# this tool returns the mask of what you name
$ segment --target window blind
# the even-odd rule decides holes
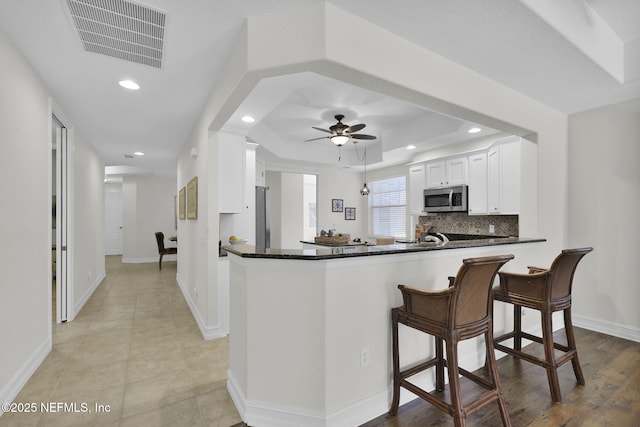
[[[371,191],[368,197],[369,207],[369,228],[370,234],[380,236],[392,236],[398,238],[406,238],[406,176],[398,176],[377,181],[373,181],[369,184]]]

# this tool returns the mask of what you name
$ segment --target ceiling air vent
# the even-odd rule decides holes
[[[132,2],[121,0],[66,0],[73,21],[85,51],[96,53],[156,68],[162,68],[164,30],[166,17],[166,13]]]

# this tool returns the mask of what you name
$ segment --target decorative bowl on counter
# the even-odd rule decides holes
[[[237,237],[232,235],[229,239],[229,243],[232,245],[240,245],[245,244],[247,243],[247,239]]]

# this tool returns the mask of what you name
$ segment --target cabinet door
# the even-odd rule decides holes
[[[409,214],[423,214],[424,202],[423,197],[426,181],[426,169],[425,164],[417,164],[409,167],[409,173],[408,177],[409,185],[409,194],[408,198],[409,206]]]
[[[520,172],[521,167],[520,144],[520,139],[512,141],[499,143],[492,147],[488,152],[488,212],[498,214],[519,214],[520,208],[521,179]]]
[[[447,160],[445,164],[446,172],[445,181],[445,185],[450,186],[467,184],[468,180],[467,176],[468,174],[468,165],[466,157],[458,158]]]
[[[488,186],[487,181],[488,177],[487,172],[487,153],[481,153],[469,156],[469,160],[468,201],[468,211],[469,215],[487,214],[487,192]]]
[[[520,165],[521,161],[520,150],[520,141],[501,144],[501,203],[500,214],[519,214],[520,208],[521,181],[520,174]]]
[[[488,187],[487,189],[488,213],[499,213],[501,206],[501,198],[500,157],[500,146],[495,146],[490,148],[487,155],[487,181]]]
[[[428,162],[426,165],[426,184],[427,188],[436,188],[445,186],[445,166],[444,161],[437,161],[435,162]]]

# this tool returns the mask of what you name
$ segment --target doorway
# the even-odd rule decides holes
[[[52,115],[52,153],[54,160],[52,193],[52,226],[54,232],[52,250],[52,266],[53,285],[52,296],[54,300],[52,304],[55,311],[55,318],[57,323],[63,323],[70,319],[71,315],[69,311],[71,296],[69,290],[69,238],[68,221],[69,213],[68,209],[69,201],[68,181],[69,181],[67,129],[57,117]]]
[[[317,233],[316,201],[317,197],[317,175],[292,172],[266,171],[266,182],[269,189],[268,193],[270,212],[271,247],[291,249],[302,249],[302,241],[312,240]]]
[[[123,221],[122,198],[122,183],[105,183],[104,191],[105,221],[105,255],[122,255],[123,251]]]

